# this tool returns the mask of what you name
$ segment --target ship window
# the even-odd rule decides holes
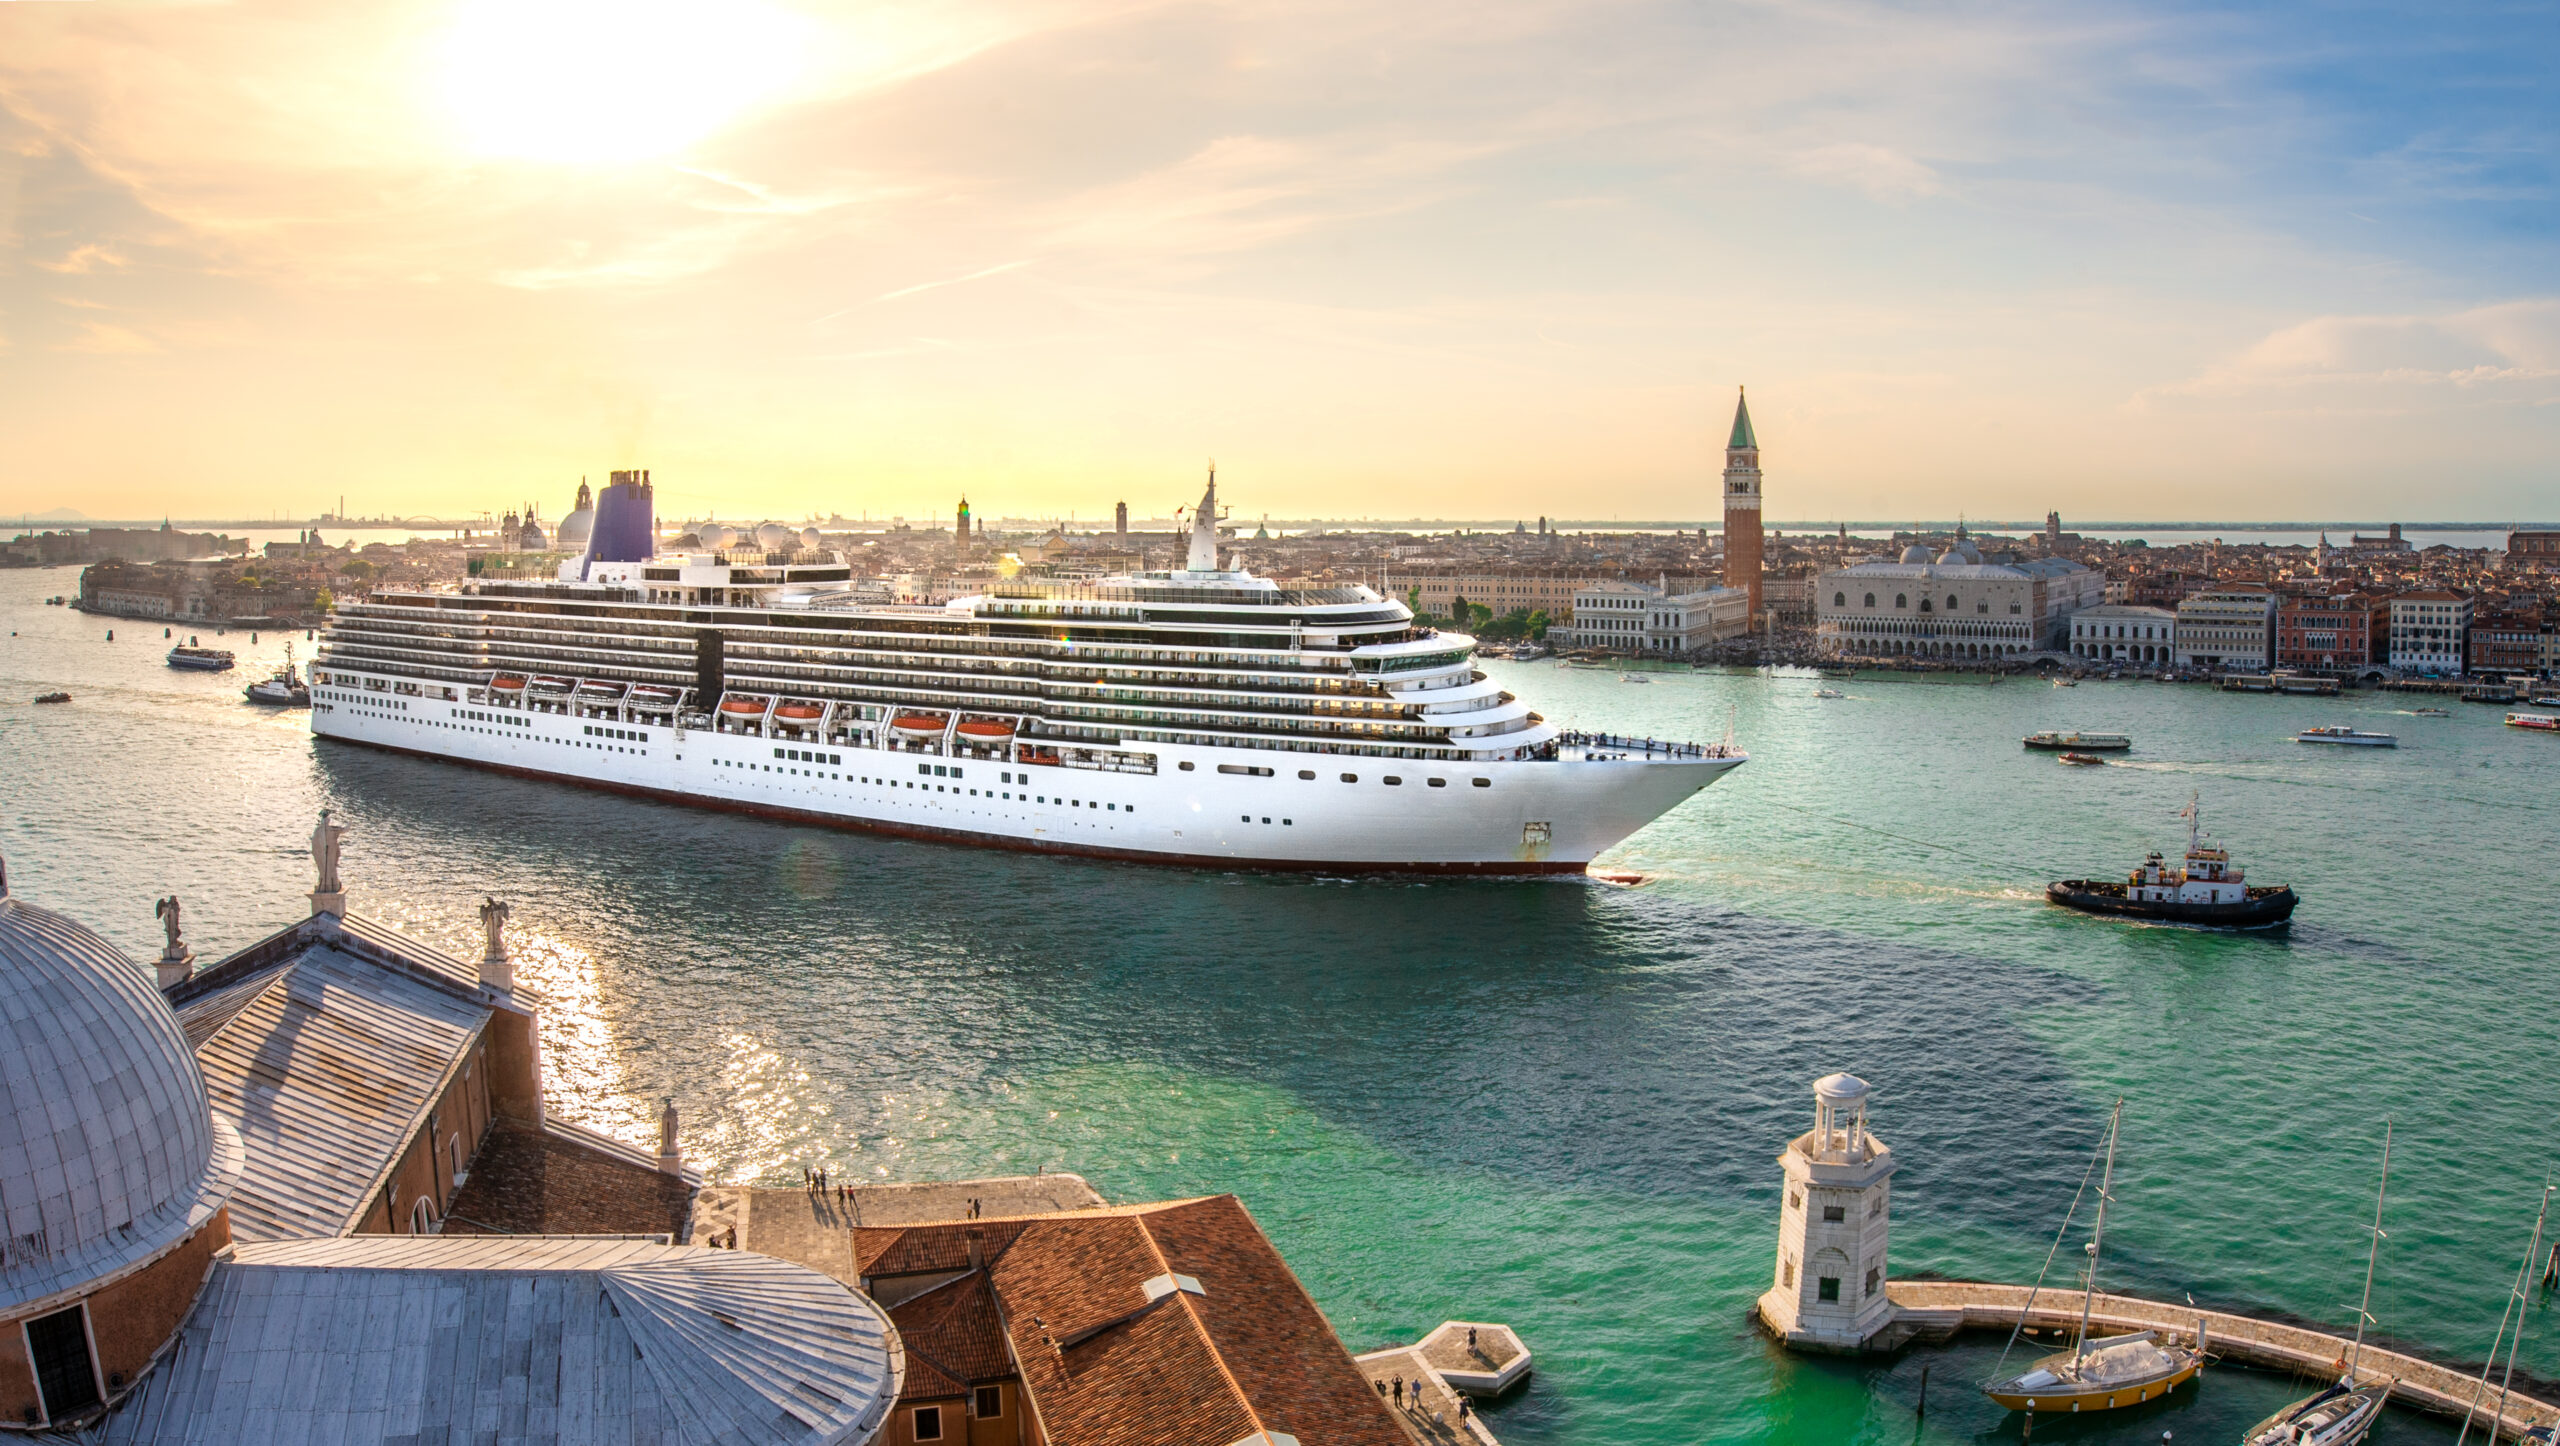
[[[917,764],[919,776],[930,776],[933,770],[931,765],[923,764]]]
[[[1434,777],[1427,780],[1428,786],[1435,788],[1441,788],[1446,787],[1446,780],[1442,778]]]
[[[1178,764],[1180,771],[1194,771],[1195,765],[1189,761],[1184,761]]]
[[[1299,779],[1304,780],[1311,781],[1315,779],[1317,775],[1313,770],[1300,770],[1297,775]]]
[[[1119,806],[1115,803],[1111,804],[1107,804],[1106,807],[1107,811],[1117,811]]]
[[[1293,820],[1285,818],[1283,818],[1282,822],[1284,826],[1293,826]]]
[[[1348,773],[1344,773],[1340,775],[1341,782],[1355,784],[1360,781],[1358,774]]]
[[[1240,822],[1245,823],[1251,823],[1251,816],[1248,815],[1244,816],[1240,816]]]
[[[1491,779],[1482,777],[1477,777],[1470,780],[1473,787],[1481,788],[1489,788],[1491,785]]]
[[[1825,1302],[1838,1302],[1840,1295],[1840,1280],[1835,1277],[1823,1277],[1818,1279],[1817,1292],[1818,1300]]]
[[[1382,778],[1382,783],[1388,786],[1401,786],[1403,780],[1398,776],[1389,775]]]
[[[786,750],[778,747],[773,750],[773,756],[777,758],[781,758],[786,756]]]

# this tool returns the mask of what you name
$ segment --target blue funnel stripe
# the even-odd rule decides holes
[[[655,554],[654,500],[652,486],[645,471],[614,472],[608,485],[596,499],[593,525],[580,570],[581,579],[587,578],[593,562],[646,562]]]

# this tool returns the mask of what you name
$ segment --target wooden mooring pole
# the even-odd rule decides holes
[[[1929,1371],[1930,1367],[1924,1364],[1919,1386],[1919,1398],[1915,1419],[1925,1419]]]

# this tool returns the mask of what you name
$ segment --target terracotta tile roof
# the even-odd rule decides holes
[[[453,1197],[442,1230],[447,1234],[576,1235],[635,1234],[677,1234],[682,1231],[693,1191],[688,1181],[595,1147],[558,1128],[498,1118],[470,1164],[468,1181]]]
[[[865,1277],[967,1269],[970,1234],[977,1232],[985,1270],[925,1293],[891,1311],[911,1345],[906,1400],[956,1394],[949,1383],[994,1364],[992,1348],[1004,1346],[1051,1446],[1224,1446],[1260,1431],[1285,1433],[1313,1446],[1409,1446],[1407,1439],[1279,1254],[1235,1196],[1070,1213],[1019,1220],[986,1220],[853,1232],[858,1269]]]
[[[969,1386],[1016,1377],[997,1304],[985,1272],[973,1272],[907,1300],[889,1311],[907,1351],[908,1373],[901,1399],[919,1401],[962,1395]]]

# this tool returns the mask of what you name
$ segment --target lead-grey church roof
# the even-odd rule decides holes
[[[177,1022],[145,973],[105,939],[66,916],[8,897],[0,879],[0,1314],[83,1288],[151,1260],[210,1219],[228,1197],[242,1167],[239,1141],[210,1115],[204,1082]]]
[[[659,1443],[663,1446],[827,1446],[871,1440],[901,1387],[904,1360],[892,1326],[869,1301],[810,1269],[757,1254],[594,1237],[362,1237],[240,1245],[217,1269],[174,1351],[92,1435],[108,1446],[256,1442],[366,1446],[370,1443]]]

